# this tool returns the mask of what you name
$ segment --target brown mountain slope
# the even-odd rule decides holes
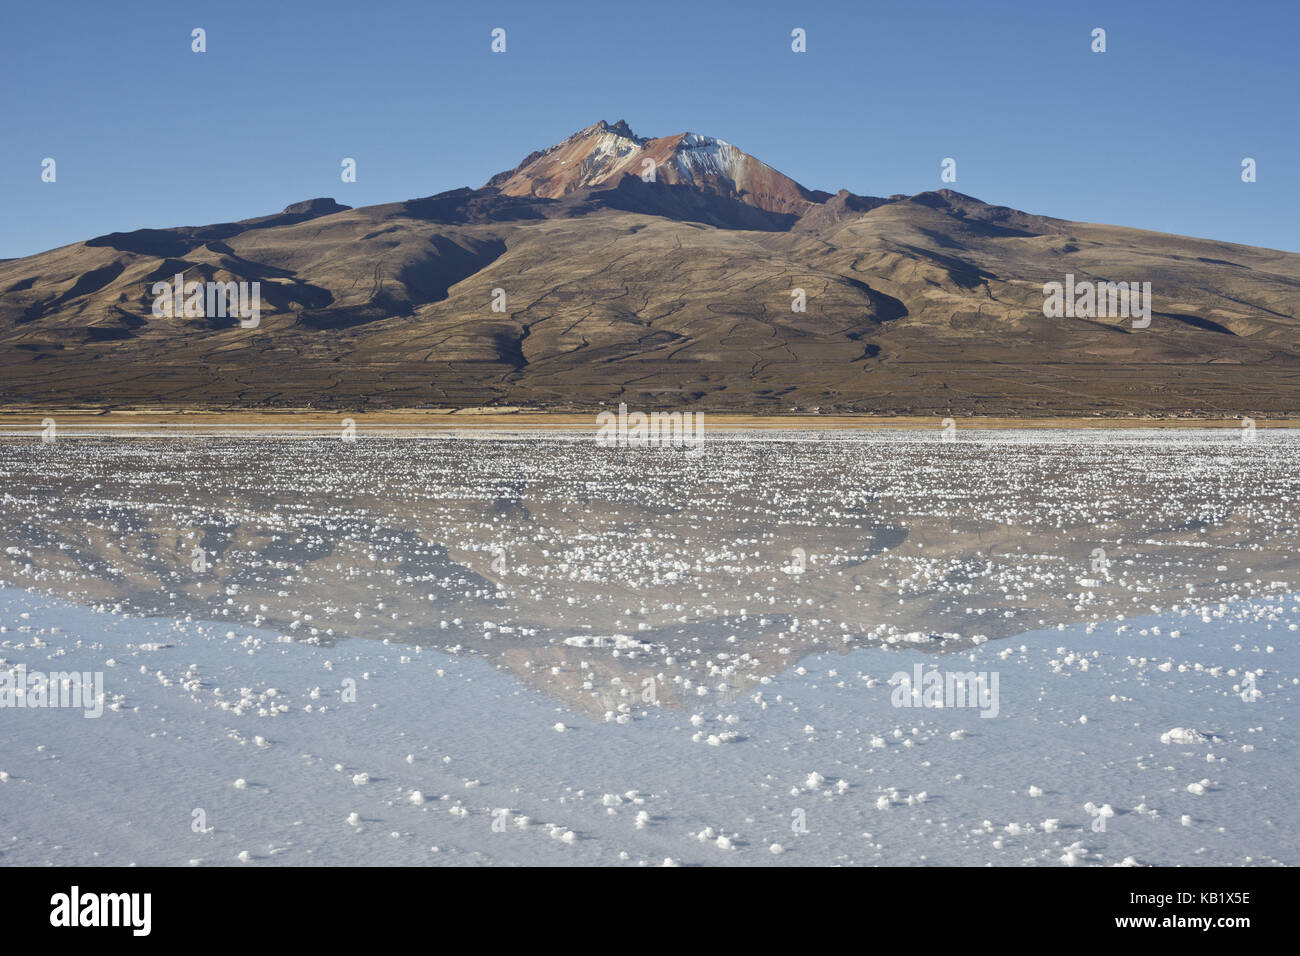
[[[871,413],[1047,415],[1110,414],[1276,415],[1300,412],[1300,254],[1027,215],[947,191],[886,199],[814,193],[743,154],[720,163],[718,141],[700,141],[709,166],[685,137],[638,141],[624,125],[598,124],[477,189],[356,210],[318,199],[245,223],[114,234],[0,264],[0,401],[8,404],[370,408],[500,404],[582,409],[607,402],[776,413],[796,408]],[[188,280],[260,281],[263,313],[256,329],[232,319],[154,316],[151,285],[178,273]],[[1086,279],[1152,283],[1152,322],[1143,330],[1126,319],[1045,318],[1043,284]],[[656,180],[643,182],[637,157],[656,158]],[[806,312],[791,311],[793,289],[805,290]]]

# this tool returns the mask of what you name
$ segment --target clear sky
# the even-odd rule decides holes
[[[812,188],[884,195],[939,188],[941,159],[957,160],[957,191],[1027,211],[1300,251],[1300,53],[1300,2],[1290,0],[1072,2],[947,0],[651,3],[489,2],[278,0],[70,2],[6,2],[0,21],[0,257],[21,256],[116,230],[228,221],[271,213],[302,199],[328,195],[352,206],[401,200],[483,181],[596,120],[626,120],[640,136],[700,131],[729,141]],[[357,183],[339,180],[343,157],[357,159]],[[1257,183],[1241,182],[1242,158],[1257,160]],[[1107,53],[1090,52],[1093,28],[1106,29]],[[793,28],[807,30],[807,53],[791,52]],[[194,27],[206,29],[207,53],[190,51]],[[506,29],[506,53],[489,50],[494,27]],[[41,182],[41,162],[56,159],[57,182]]]

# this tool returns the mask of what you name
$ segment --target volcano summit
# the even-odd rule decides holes
[[[655,139],[638,138],[623,120],[611,126],[603,121],[579,132],[547,150],[530,155],[515,169],[496,175],[486,184],[508,195],[560,198],[587,187],[616,186],[625,175],[637,175],[643,182],[654,181],[674,185],[687,185],[707,193],[780,215],[801,215],[815,204],[830,198],[830,194],[813,192],[723,140],[688,132]]]

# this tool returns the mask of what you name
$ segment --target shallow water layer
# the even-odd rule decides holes
[[[827,434],[709,435],[702,449],[602,448],[579,436],[371,439],[97,437],[0,443],[4,596],[0,656],[9,670],[103,672],[107,710],[95,721],[65,710],[2,708],[1,797],[19,793],[0,839],[7,862],[250,862],[661,862],[1050,863],[1295,862],[1295,815],[1281,795],[1295,773],[1294,720],[1297,442],[1295,434],[1154,433],[965,433],[950,443],[922,434]],[[981,675],[985,696],[924,696],[925,673]],[[78,780],[106,788],[94,825],[75,843]],[[190,829],[195,808],[223,824]]]

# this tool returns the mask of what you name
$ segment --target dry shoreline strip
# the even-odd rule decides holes
[[[578,431],[595,429],[598,412],[611,410],[604,406],[585,412],[559,412],[492,408],[383,410],[371,412],[331,411],[312,409],[238,410],[153,409],[123,410],[25,408],[0,408],[0,429],[11,431],[41,430],[45,419],[53,419],[59,429],[74,428],[80,431],[150,430],[183,432],[210,429],[254,429],[308,433],[338,430],[348,418],[360,429],[375,429],[397,433],[405,430],[460,431],[489,430]],[[765,416],[701,411],[700,416],[705,431],[784,430],[883,430],[934,429],[946,420],[937,416],[903,416],[893,417],[822,415]],[[1242,428],[1241,418],[1149,417],[1145,416],[1045,417],[953,417],[957,428],[998,430],[1047,429],[1105,429]],[[1256,419],[1257,429],[1300,428],[1300,418]]]

